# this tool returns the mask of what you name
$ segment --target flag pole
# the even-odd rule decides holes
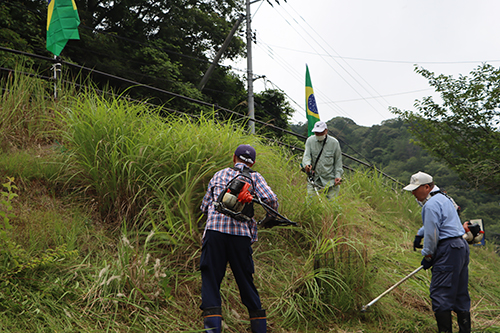
[[[54,99],[57,99],[57,82],[61,76],[61,62],[59,56],[69,40],[72,39],[80,39],[78,31],[78,27],[80,23],[78,12],[76,5],[75,0],[48,0],[47,17],[47,23],[46,46],[47,50],[54,54],[54,62],[52,67],[54,84]]]
[[[56,101],[58,97],[57,94],[57,82],[60,78],[61,74],[61,64],[58,60],[58,58],[55,54],[54,57],[54,61],[55,61],[52,67],[53,71],[54,91],[54,98]]]

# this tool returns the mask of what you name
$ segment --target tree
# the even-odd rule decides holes
[[[46,20],[44,24],[42,17],[46,18],[46,14],[42,13],[40,2],[30,2],[23,4],[16,1],[5,0],[0,3],[0,45],[13,49],[32,53],[38,51],[45,41],[45,35],[42,35],[42,28],[46,28]],[[28,68],[36,63],[31,59],[10,53],[4,52],[0,52],[0,66],[13,69],[17,63],[23,62]],[[44,33],[47,30],[43,29]]]
[[[431,96],[416,101],[415,106],[417,111],[400,110],[393,107],[391,111],[407,123],[411,132],[416,138],[415,142],[457,172],[459,176],[475,187],[496,194],[500,194],[500,135],[499,131],[500,115],[500,70],[488,64],[483,64],[470,72],[469,76],[460,75],[457,79],[443,74],[437,76],[432,72],[425,69],[416,67],[415,71],[428,79],[430,85],[435,88],[443,101],[441,105],[435,102]]]
[[[211,58],[221,46],[241,11],[241,1],[201,0],[76,0],[82,21],[81,42],[70,43],[66,54],[73,60],[88,67],[95,68],[179,94],[214,103],[230,108],[234,106],[233,95],[244,95],[243,85],[225,84],[235,80],[227,68],[218,67],[202,94],[196,87],[209,67]],[[149,98],[154,96],[169,107],[179,108],[183,111],[198,109],[195,105],[172,99],[169,95],[155,94],[148,90],[140,95]],[[233,59],[244,54],[244,41],[236,34],[223,57]],[[220,85],[226,88],[219,89]]]
[[[79,29],[80,40],[70,40],[61,54],[62,59],[90,68],[169,91],[233,109],[245,94],[243,80],[236,76],[226,67],[217,67],[202,94],[196,87],[209,66],[214,55],[219,49],[242,11],[242,0],[75,0],[81,21]],[[45,50],[45,39],[47,12],[47,0],[3,0],[0,5],[0,45],[51,57],[50,53]],[[135,87],[128,92],[132,97],[144,99],[186,112],[196,112],[200,107],[142,87]],[[245,41],[236,33],[223,56],[230,59],[244,55]],[[129,83],[94,74],[91,79],[102,87],[107,83],[116,90],[129,87]],[[9,53],[1,53],[0,63],[12,64],[13,56]],[[46,62],[40,67],[51,68]],[[74,69],[78,75],[80,70]]]
[[[289,130],[288,122],[294,110],[286,99],[285,95],[281,90],[271,89],[258,93],[254,94],[255,108],[255,118],[280,128]],[[262,129],[259,131],[270,132],[275,136],[279,138],[283,136],[284,132],[274,128],[270,128],[269,130]],[[262,125],[256,124],[256,128],[262,128]]]

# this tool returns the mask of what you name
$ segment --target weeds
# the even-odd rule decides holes
[[[158,116],[159,111],[118,97],[104,98],[92,92],[63,96],[60,102],[53,104],[48,98],[30,99],[24,95],[33,82],[9,81],[9,96],[3,95],[1,132],[4,152],[0,157],[0,173],[15,175],[22,185],[16,190],[12,181],[4,189],[0,240],[5,243],[0,252],[0,327],[11,332],[200,332],[200,275],[198,268],[203,219],[199,207],[209,180],[216,171],[231,165],[234,149],[241,143],[253,144],[257,151],[255,170],[260,172],[278,195],[281,213],[301,226],[259,230],[259,241],[254,245],[255,279],[264,307],[268,309],[268,323],[273,332],[426,332],[434,327],[428,294],[429,273],[418,274],[378,303],[363,318],[358,309],[411,271],[420,262],[420,255],[410,249],[411,236],[420,226],[420,210],[410,194],[392,189],[380,175],[366,170],[347,172],[339,196],[332,203],[306,199],[305,178],[298,168],[299,157],[247,134],[234,123],[220,124],[212,113],[201,114],[197,119]],[[499,314],[496,269],[499,260],[494,248],[471,249],[471,293],[473,300],[474,325],[486,331],[497,329]],[[248,329],[247,311],[241,304],[238,288],[229,270],[222,286],[225,332],[242,332]],[[21,121],[23,113],[33,107],[40,112],[36,117],[48,120],[34,127],[34,123]],[[265,213],[256,206],[257,218]],[[38,148],[34,143],[46,142]]]

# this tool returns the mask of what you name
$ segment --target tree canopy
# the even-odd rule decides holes
[[[192,98],[246,114],[247,93],[245,87],[246,79],[227,66],[217,66],[201,92],[197,87],[229,33],[244,11],[242,0],[75,0],[81,22],[79,28],[80,40],[70,40],[60,55],[64,60],[119,77]],[[47,8],[46,0],[5,0],[0,5],[0,45],[13,49],[52,57],[45,47]],[[288,130],[288,122],[293,110],[286,100],[284,93],[276,89],[255,94],[255,118]],[[129,96],[188,113],[196,113],[207,108],[166,94],[139,86],[126,91]],[[129,88],[130,84],[114,78],[80,71],[76,68],[64,68],[64,73],[71,69],[74,74],[89,78],[100,87],[110,87],[117,93]],[[234,59],[245,55],[245,42],[241,35],[244,26],[240,25],[224,53],[222,59]],[[0,51],[0,66],[14,68],[20,56]],[[27,58],[27,64],[45,68],[49,77],[50,64]],[[281,137],[283,132],[264,129],[261,134]]]
[[[79,29],[81,40],[70,40],[61,54],[63,59],[97,70],[179,94],[232,108],[246,98],[243,80],[234,74],[229,67],[217,66],[203,93],[196,88],[209,66],[212,59],[223,43],[242,11],[242,1],[202,0],[162,0],[158,1],[146,0],[75,0],[81,21]],[[45,40],[47,12],[47,2],[43,0],[7,0],[0,5],[0,44],[13,49],[51,56],[45,49]],[[135,87],[132,93],[139,98],[157,99],[156,103],[168,103],[168,107],[186,107],[186,103],[175,100],[170,96]],[[244,40],[236,33],[222,57],[232,59],[244,55],[245,47]],[[118,81],[112,81],[107,77],[93,75],[92,81],[99,84],[109,83],[114,88],[125,88],[129,86]],[[0,64],[6,64],[12,55],[0,54]],[[191,111],[197,107],[190,105]],[[47,64],[40,65],[46,68]]]
[[[401,110],[393,107],[392,112],[396,114],[409,125],[409,129],[416,139],[415,142],[458,173],[460,177],[477,188],[496,194],[500,194],[500,135],[499,131],[500,115],[500,70],[488,64],[483,64],[470,72],[469,76],[461,75],[457,78],[442,74],[437,76],[433,73],[423,68],[415,68],[415,71],[427,79],[429,83],[440,95],[443,103],[439,104],[430,96],[415,102],[416,111]]]

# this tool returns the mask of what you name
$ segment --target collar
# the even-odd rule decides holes
[[[417,200],[420,206],[422,206],[432,197],[431,193],[437,192],[440,191],[439,187],[435,185],[434,186],[430,192],[429,193],[427,197],[421,202]]]

